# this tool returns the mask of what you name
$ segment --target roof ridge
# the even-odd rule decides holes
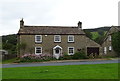
[[[79,28],[76,26],[36,26],[24,25],[24,27],[48,27],[57,28],[61,28],[59,27],[64,28]]]

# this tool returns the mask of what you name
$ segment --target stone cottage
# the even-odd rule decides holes
[[[34,54],[38,55],[43,54],[50,54],[57,58],[58,59],[60,55],[65,54],[72,55],[81,50],[84,50],[87,55],[90,55],[92,53],[99,55],[101,54],[101,46],[92,40],[87,37],[82,28],[82,22],[78,22],[78,25],[76,27],[70,26],[72,27],[62,26],[32,26],[24,25],[24,23],[23,18],[20,22],[20,28],[18,34],[18,42],[19,44],[24,43],[26,44],[26,48],[23,50],[25,51],[24,54],[23,54],[22,50],[19,50],[18,55],[20,56],[24,55],[25,54]]]
[[[116,56],[116,54],[112,47],[112,34],[116,32],[120,31],[120,26],[111,26],[111,27],[108,32],[107,32],[102,44],[103,54],[103,56]]]

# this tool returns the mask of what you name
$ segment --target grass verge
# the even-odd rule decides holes
[[[3,79],[118,79],[118,64],[116,63],[112,63],[114,64],[99,64],[83,65],[73,65],[57,66],[47,66],[31,67],[25,67],[9,68],[3,68],[3,75],[2,73]]]

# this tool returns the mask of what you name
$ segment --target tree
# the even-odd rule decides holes
[[[24,54],[26,49],[27,44],[23,42],[19,44],[17,44],[17,49],[20,53],[20,49],[23,55]]]
[[[2,45],[3,49],[8,51],[9,54],[16,54],[17,53],[16,49],[17,39],[17,35],[15,34],[10,35],[2,36]]]
[[[84,33],[85,31],[87,38],[88,36],[91,40],[92,39],[92,35],[90,31],[88,30],[84,30]]]
[[[120,32],[115,32],[117,33],[112,34],[112,44],[114,51],[118,54],[116,55],[120,56]]]

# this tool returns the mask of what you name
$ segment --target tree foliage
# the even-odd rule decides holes
[[[90,31],[88,30],[84,30],[84,33],[85,31],[87,38],[88,36],[91,40],[92,39],[92,35]]]
[[[15,34],[11,35],[2,36],[2,47],[3,49],[8,51],[10,55],[11,54],[16,54],[17,53],[16,49],[17,39],[17,35]]]
[[[120,32],[117,32],[113,34],[112,37],[112,44],[114,51],[118,54],[116,55],[120,56]]]

